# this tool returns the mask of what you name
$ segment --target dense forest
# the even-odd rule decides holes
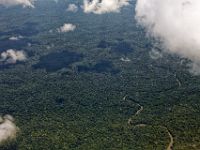
[[[98,15],[85,13],[80,9],[75,13],[66,11],[68,4],[73,3],[77,5],[81,4],[81,0],[57,1],[36,1],[34,9],[17,7],[11,8],[0,6],[0,52],[10,49],[22,50],[26,55],[26,60],[13,63],[7,63],[0,61],[0,112],[1,116],[8,114],[14,117],[14,122],[18,128],[16,138],[0,144],[0,148],[6,150],[83,150],[163,150],[196,150],[200,149],[200,100],[200,78],[190,73],[188,68],[189,60],[165,53],[161,53],[159,47],[155,47],[142,28],[138,26],[134,18],[135,1],[131,1],[129,6],[123,8],[120,13],[113,13]],[[72,32],[62,33],[54,31],[66,22],[74,23],[78,27]],[[24,36],[19,40],[9,40],[10,36]]]

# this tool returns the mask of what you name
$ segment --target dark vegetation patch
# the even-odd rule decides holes
[[[62,107],[64,106],[64,100],[65,102],[64,98],[56,98],[55,101],[57,106]]]
[[[35,35],[39,33],[39,30],[37,28],[38,24],[33,22],[28,22],[26,23],[21,27],[12,31],[12,33],[13,33],[25,36],[31,36]]]
[[[133,51],[133,47],[132,49],[131,44],[128,43],[123,41],[124,42],[119,42],[119,43],[112,47],[112,50],[118,53],[127,54],[127,53],[131,53]]]
[[[122,42],[123,40],[123,38],[118,38],[115,40]]]
[[[36,35],[40,32],[38,28],[37,29],[38,24],[33,22],[28,22],[24,24],[22,25],[24,26],[19,26],[19,27],[10,31],[2,32],[0,32],[0,36],[6,36],[15,34],[15,35],[30,36]]]
[[[35,65],[33,65],[33,68],[36,69],[46,69],[46,71],[51,72],[57,71],[63,68],[68,67],[70,67],[68,66],[75,62],[80,61],[83,56],[81,54],[73,53],[75,52],[62,51],[64,52],[53,53],[47,54],[49,55],[43,56],[41,57],[39,63]]]
[[[106,40],[101,40],[97,46],[99,48],[107,48],[111,46],[111,44],[110,43],[105,41]]]
[[[90,66],[78,66],[78,72],[92,72],[103,73],[108,72],[112,74],[116,74],[120,72],[118,69],[115,69],[111,61],[103,60],[94,65]]]
[[[0,52],[2,52],[9,49],[24,50],[24,46],[25,48],[28,44],[29,43],[34,44],[38,43],[28,39],[10,40],[7,38],[6,39],[0,40]]]
[[[13,142],[7,142],[2,145],[0,145],[0,149],[3,150],[18,150],[18,147],[16,142],[15,141]]]
[[[0,60],[0,70],[9,69],[13,68],[14,66],[20,64],[24,64],[24,62],[17,61],[16,63],[11,63],[1,62]]]
[[[130,43],[123,41],[123,39],[118,40],[118,43],[114,44],[116,43],[111,43],[104,40],[102,40],[98,43],[97,48],[101,48],[103,49],[107,48],[111,48],[112,51],[122,54],[127,54],[132,52],[133,50],[133,48],[132,48]]]

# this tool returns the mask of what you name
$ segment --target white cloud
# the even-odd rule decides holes
[[[21,36],[13,36],[9,38],[9,40],[14,41],[15,41],[19,40],[23,38],[23,36],[19,35]]]
[[[74,4],[69,4],[67,10],[67,11],[72,12],[77,12],[78,11],[78,7]]]
[[[147,31],[150,36],[154,37],[157,41],[161,42],[165,50],[173,54],[177,54],[181,57],[187,58],[191,60],[195,63],[192,69],[197,71],[195,72],[200,72],[200,57],[200,0],[137,0],[136,9],[136,19],[140,25],[142,25]]]
[[[11,49],[10,49],[6,51],[1,53],[0,58],[0,62],[2,62],[6,64],[13,64],[17,62],[18,61],[25,61],[26,59],[26,53],[25,55],[24,51],[19,51]]]
[[[101,14],[113,12],[120,12],[120,9],[124,6],[130,5],[129,4],[129,0],[91,0],[93,1],[89,0],[84,0],[84,3],[83,8],[85,13],[90,13]]]
[[[76,29],[76,26],[72,24],[68,23],[65,23],[64,25],[57,29],[57,31],[61,33],[73,31]]]
[[[0,0],[0,5],[3,5],[7,7],[12,6],[18,5],[22,5],[24,7],[29,7],[34,8],[34,3],[33,5],[34,1],[35,0]]]
[[[8,115],[6,115],[2,118],[1,116],[0,119],[1,117],[0,122],[0,145],[3,144],[5,143],[3,142],[11,141],[16,139],[17,133],[19,131],[18,127],[14,124],[14,120],[12,116]]]

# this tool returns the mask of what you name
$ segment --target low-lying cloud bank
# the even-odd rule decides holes
[[[14,64],[18,61],[24,61],[26,60],[26,56],[25,52],[21,50],[22,51],[12,50],[14,49],[10,49],[6,51],[1,53],[0,56],[0,63],[7,64]]]
[[[200,0],[137,0],[136,9],[136,19],[140,25],[144,27],[147,31],[149,35],[156,39],[157,41],[162,43],[162,45],[167,52],[174,54],[178,54],[180,57],[187,58],[193,61],[192,70],[195,74],[200,74],[200,10]]]
[[[129,5],[129,0],[84,0],[83,9],[85,13],[90,13],[101,14],[113,12],[120,12],[121,8],[125,6]]]
[[[22,37],[24,36],[18,35],[20,36],[13,36],[8,39],[12,41],[17,41],[24,38]]]
[[[0,5],[3,5],[7,7],[19,5],[22,5],[24,7],[29,7],[34,8],[34,1],[36,0],[0,0]]]
[[[5,144],[3,143],[9,142],[16,139],[17,135],[17,133],[19,130],[19,128],[15,125],[14,120],[14,118],[13,117],[9,115],[5,115],[4,117],[0,117],[0,145]]]
[[[65,23],[64,25],[57,29],[58,32],[63,33],[73,31],[76,29],[76,26],[72,24],[68,23]]]

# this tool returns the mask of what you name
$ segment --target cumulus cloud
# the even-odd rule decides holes
[[[16,126],[14,122],[14,118],[13,117],[9,115],[5,115],[4,117],[0,117],[0,145],[4,144],[6,142],[11,141],[16,139],[17,133],[19,130],[17,126]]]
[[[17,62],[18,61],[25,61],[26,59],[26,55],[24,51],[19,51],[11,49],[10,49],[6,51],[1,53],[0,58],[0,63],[7,64],[13,64]]]
[[[84,0],[84,3],[83,8],[85,13],[89,13],[102,14],[112,12],[119,12],[122,7],[125,6],[129,5],[129,0]]]
[[[68,23],[65,23],[64,25],[57,29],[57,31],[61,33],[73,31],[76,29],[76,26],[72,24]]]
[[[35,0],[0,0],[0,5],[3,5],[7,7],[11,6],[22,5],[24,7],[29,7],[34,8],[34,3],[33,5],[34,1]]]
[[[69,4],[67,10],[67,11],[72,12],[77,12],[78,10],[78,6],[77,6],[74,4]]]
[[[163,47],[166,51],[174,54],[178,54],[181,57],[189,59],[193,61],[195,66],[193,66],[193,70],[200,73],[200,10],[200,0],[137,0],[136,9],[136,19],[140,25],[141,25],[147,30],[148,34],[154,38],[161,43]]]

